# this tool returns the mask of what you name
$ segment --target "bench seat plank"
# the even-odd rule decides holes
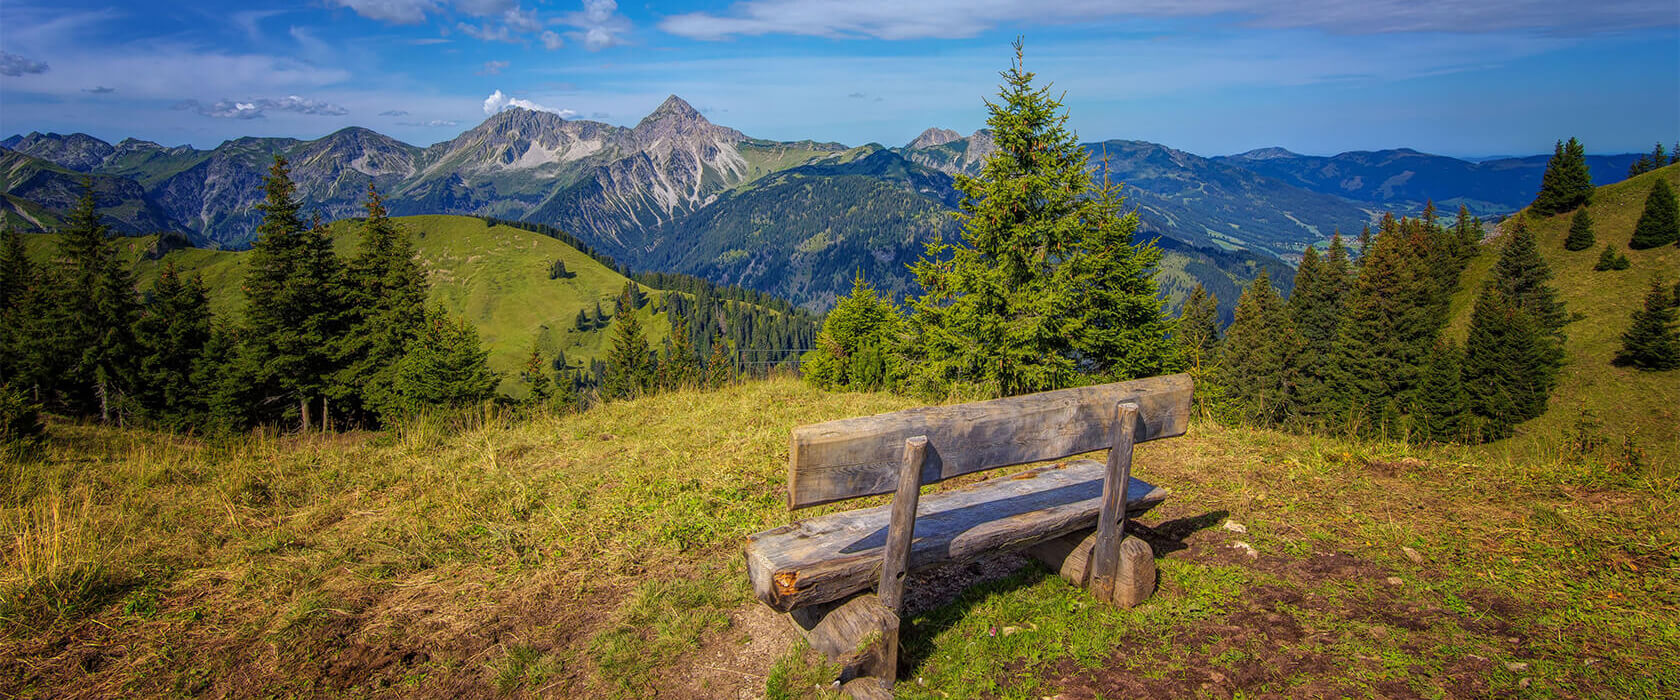
[[[1041,467],[922,497],[909,558],[910,571],[940,564],[966,561],[991,552],[1019,548],[1095,525],[1100,510],[1105,464],[1089,460],[1078,460]],[[758,533],[748,539],[745,552],[749,576],[757,598],[782,613],[810,605],[832,601],[871,587],[878,581],[890,515],[890,505],[829,514]],[[1129,482],[1128,514],[1144,512],[1167,498],[1167,491],[1134,478]]]

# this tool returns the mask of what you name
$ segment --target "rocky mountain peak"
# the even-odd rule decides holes
[[[673,94],[667,97],[665,101],[644,119],[643,122],[665,118],[677,118],[687,120],[696,120],[705,121],[704,117],[686,101]]]
[[[962,137],[959,133],[952,130],[935,127],[929,127],[907,145],[907,148],[913,149],[928,148],[950,143],[961,139]]]
[[[81,132],[67,134],[31,132],[27,135],[10,137],[0,144],[15,151],[82,172],[88,172],[99,165],[114,151],[114,147],[102,140]]]

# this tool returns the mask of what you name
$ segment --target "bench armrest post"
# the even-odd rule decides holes
[[[905,579],[908,568],[908,557],[912,542],[921,482],[921,472],[925,461],[928,441],[925,435],[906,439],[895,496],[893,500],[886,543],[884,549],[878,595],[883,606],[897,615],[901,610]]]
[[[1117,405],[1113,430],[1114,440],[1108,456],[1102,494],[1102,504],[1097,523],[1096,537],[1091,557],[1090,584],[1093,595],[1100,600],[1113,601],[1119,564],[1121,544],[1124,537],[1124,523],[1138,410],[1137,404],[1123,403]]]

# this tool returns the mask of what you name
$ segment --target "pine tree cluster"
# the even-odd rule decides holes
[[[1571,211],[1589,202],[1593,186],[1588,166],[1585,159],[1584,147],[1575,137],[1566,142],[1559,141],[1542,177],[1541,188],[1530,208],[1531,213],[1542,216],[1549,216]]]
[[[1627,177],[1632,178],[1674,163],[1680,163],[1680,143],[1676,143],[1674,152],[1670,154],[1666,153],[1662,144],[1658,142],[1651,153],[1645,155],[1630,165]]]
[[[1643,211],[1635,227],[1629,246],[1633,250],[1649,249],[1680,242],[1680,205],[1673,190],[1666,179],[1657,176],[1647,197]]]
[[[1458,289],[1462,271],[1476,251],[1483,225],[1461,206],[1457,224],[1450,229],[1439,224],[1431,204],[1418,219],[1384,217],[1374,234],[1362,236],[1365,253],[1350,264],[1339,236],[1333,237],[1326,255],[1305,251],[1290,299],[1282,301],[1262,274],[1239,299],[1236,318],[1219,345],[1205,393],[1218,396],[1217,410],[1232,419],[1258,425],[1332,429],[1357,434],[1400,434],[1424,441],[1488,440],[1508,433],[1512,425],[1542,412],[1562,361],[1562,325],[1568,320],[1548,283],[1550,275],[1527,229],[1518,219],[1506,224],[1507,238],[1492,281],[1482,295],[1463,350],[1444,336],[1449,302]],[[1188,305],[1180,327],[1191,326]]]

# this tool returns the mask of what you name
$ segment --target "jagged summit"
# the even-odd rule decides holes
[[[673,94],[667,97],[655,110],[641,121],[645,122],[664,118],[697,119],[705,122],[704,117],[690,103]]]
[[[929,127],[907,145],[908,149],[915,149],[928,148],[946,144],[963,139],[962,135],[955,131],[936,127]]]

